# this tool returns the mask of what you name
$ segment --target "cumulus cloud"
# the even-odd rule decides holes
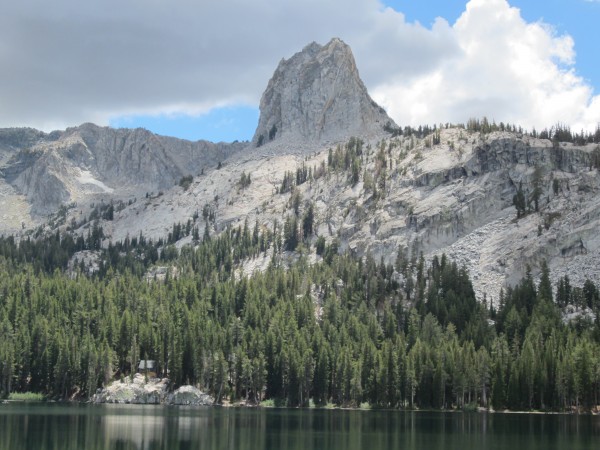
[[[96,2],[26,0],[4,4],[0,27],[0,126],[32,126],[46,130],[78,124],[87,120],[106,125],[111,117],[138,114],[200,114],[213,108],[236,104],[257,105],[261,94],[281,57],[288,57],[312,41],[324,43],[338,35],[353,48],[361,75],[376,100],[381,102],[400,124],[458,121],[481,115],[525,124],[551,124],[559,120],[571,124],[594,124],[599,120],[600,102],[574,71],[573,41],[567,36],[557,36],[546,24],[528,24],[503,0],[471,0],[461,18],[453,25],[439,18],[431,28],[407,22],[402,14],[384,6],[377,0],[306,0],[302,2],[287,0],[225,0],[218,2],[187,0],[107,0]]]
[[[456,56],[440,62],[434,69],[408,81],[394,75],[374,89],[374,98],[382,103],[399,123],[410,124],[450,122],[464,122],[470,118],[486,116],[491,119],[518,124],[530,128],[551,126],[559,122],[571,125],[576,129],[594,129],[600,120],[600,97],[594,95],[592,87],[576,74],[574,67],[575,56],[573,39],[567,35],[557,35],[551,26],[540,22],[528,23],[523,20],[518,9],[510,6],[505,0],[470,0],[465,11],[452,27],[451,35],[461,50]]]

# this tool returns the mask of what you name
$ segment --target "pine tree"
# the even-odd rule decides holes
[[[522,186],[522,182],[520,182],[517,192],[513,198],[513,204],[517,211],[517,219],[522,218],[525,214],[527,202]]]

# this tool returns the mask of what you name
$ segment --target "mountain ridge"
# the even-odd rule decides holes
[[[600,227],[599,181],[600,151],[597,144],[576,145],[530,135],[509,127],[473,124],[414,129],[397,127],[370,98],[359,78],[356,93],[344,81],[340,105],[354,104],[353,119],[341,128],[335,124],[348,118],[335,112],[323,122],[331,135],[319,134],[319,123],[331,84],[332,61],[343,61],[344,79],[355,82],[358,75],[350,48],[337,38],[324,46],[313,43],[280,64],[261,99],[261,116],[253,142],[247,143],[224,143],[194,142],[159,136],[142,129],[114,129],[88,124],[48,134],[29,129],[0,130],[0,150],[4,156],[0,177],[0,232],[28,236],[40,225],[42,230],[60,229],[81,237],[97,222],[105,229],[104,245],[140,234],[159,240],[171,233],[174,223],[187,223],[200,234],[215,235],[230,227],[255,222],[274,233],[282,234],[282,223],[299,219],[310,209],[314,215],[314,231],[304,239],[312,262],[320,257],[311,252],[319,237],[339,244],[339,250],[392,262],[401,251],[430,258],[445,253],[468,268],[479,297],[498,299],[500,289],[519,280],[529,265],[536,275],[545,260],[557,277],[564,274],[566,262],[575,267],[574,283],[582,284],[587,278],[600,282],[600,242],[594,230]],[[280,109],[283,90],[281,82],[292,76],[291,68],[302,72],[314,66],[305,77],[299,76],[287,95],[298,95],[304,79],[311,94],[296,108]],[[291,128],[284,124],[258,148],[258,137],[285,116],[290,119],[305,110],[305,127]],[[244,261],[240,270],[247,274],[266,268],[272,258],[284,260],[289,256],[273,254],[270,258]],[[514,200],[519,191],[529,202],[518,213]],[[189,234],[175,241],[178,247],[195,243]],[[112,214],[98,214],[98,207],[117,204]],[[275,102],[269,92],[282,96]]]
[[[199,174],[202,170],[223,160],[245,147],[245,143],[211,143],[207,141],[190,141],[158,135],[144,129],[115,129],[87,123],[77,127],[68,128],[64,131],[41,135],[31,146],[18,149],[5,164],[2,173],[4,181],[15,188],[31,202],[33,215],[45,215],[55,211],[65,202],[78,201],[85,192],[92,194],[98,193],[97,184],[81,182],[81,172],[90,173],[93,178],[113,189],[136,193],[164,190],[176,184],[181,177]]]

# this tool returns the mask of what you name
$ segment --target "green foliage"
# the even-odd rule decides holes
[[[245,189],[247,187],[251,184],[251,178],[250,174],[246,174],[244,170],[241,175],[239,182],[238,180],[238,185],[241,189]]]
[[[193,176],[191,175],[186,175],[181,178],[179,182],[179,186],[183,188],[184,191],[187,191],[191,185],[193,181]]]
[[[553,191],[554,195],[558,195],[560,191],[560,183],[558,179],[553,179],[552,186]]]
[[[294,251],[298,245],[301,239],[300,238],[297,219],[295,215],[291,216],[287,216],[286,220],[284,224],[283,238],[284,244],[284,249],[288,251]]]
[[[361,171],[362,171],[362,159],[364,142],[358,138],[352,137],[344,146],[338,145],[335,150],[329,149],[328,160],[328,167],[330,171],[337,172],[349,172],[349,180],[352,186],[358,183]]]
[[[202,212],[202,216],[205,222],[214,222],[216,218],[216,213],[215,209],[212,205],[208,204],[204,204]]]
[[[104,236],[103,228],[95,222],[88,229],[87,236],[76,236],[66,233],[62,234],[58,231],[46,235],[36,240],[29,237],[17,241],[13,236],[0,236],[0,256],[5,258],[10,263],[16,265],[30,263],[36,272],[43,271],[50,273],[56,269],[65,270],[68,262],[76,252],[84,250],[100,250]]]
[[[600,147],[596,146],[592,152],[591,155],[590,160],[590,164],[591,168],[593,168],[597,170],[600,169]],[[596,133],[600,135],[600,124],[596,132]],[[600,142],[600,139],[597,141]]]
[[[516,133],[523,133],[522,127],[517,127],[516,125],[506,124],[503,123],[497,124],[493,121],[490,123],[486,116],[481,119],[482,120],[472,118],[468,120],[466,127],[468,131],[478,132],[484,134],[488,134],[494,132],[502,131],[506,131]]]
[[[543,169],[539,166],[535,166],[533,176],[532,183],[531,202],[533,202],[535,212],[539,212],[539,203],[540,197],[543,192],[542,186],[543,178]]]
[[[8,397],[9,400],[16,401],[43,401],[45,398],[43,394],[30,392],[16,393],[18,392],[12,392]]]
[[[523,190],[522,183],[520,182],[517,192],[513,198],[513,205],[515,206],[517,213],[517,219],[521,218],[526,214],[526,210],[527,202],[525,194]]]
[[[550,228],[555,220],[561,217],[561,213],[557,211],[553,212],[552,212],[544,214],[543,219],[544,223],[544,227],[547,231]]]
[[[600,124],[598,124],[596,130],[593,132],[582,131],[578,133],[572,131],[567,125],[559,123],[538,133],[535,128],[528,132],[521,127],[514,124],[500,122],[498,125],[495,121],[490,122],[485,116],[481,119],[472,118],[468,120],[466,124],[444,124],[445,129],[451,127],[465,129],[471,132],[476,132],[485,135],[494,132],[509,132],[521,134],[526,134],[534,138],[552,140],[556,147],[561,142],[567,142],[582,146],[587,144],[600,143]],[[388,121],[383,127],[384,131],[390,133],[392,137],[404,136],[409,137],[414,136],[421,140],[433,132],[437,133],[433,137],[431,143],[434,145],[439,144],[439,130],[435,125],[432,127],[426,125],[415,128],[408,126],[403,129],[399,127],[395,127]],[[600,168],[598,154],[592,154],[591,163],[591,167]]]
[[[297,168],[296,173],[296,186],[299,186],[305,183],[309,178],[309,172],[311,172],[307,168],[305,164],[304,164],[299,168]]]
[[[295,180],[293,172],[289,171],[286,171],[283,178],[282,183],[279,190],[279,193],[282,194],[289,192],[294,188],[295,184]]]
[[[13,393],[38,392],[50,398],[86,397],[110,381],[132,375],[140,358],[157,360],[159,377],[168,375],[175,387],[184,383],[196,384],[217,399],[288,406],[333,405],[345,407],[470,409],[475,408],[564,410],[593,408],[600,385],[600,348],[597,324],[580,321],[571,325],[562,321],[559,309],[572,306],[600,311],[600,292],[593,282],[574,288],[564,276],[553,295],[549,271],[544,264],[539,284],[528,270],[522,282],[504,292],[496,308],[477,302],[467,272],[443,256],[427,264],[416,248],[399,247],[394,267],[369,255],[359,259],[339,252],[340,244],[335,238],[328,246],[322,236],[317,239],[316,252],[324,256],[322,262],[309,267],[303,257],[288,266],[279,263],[280,251],[296,249],[309,231],[310,201],[301,215],[290,214],[283,225],[274,224],[272,229],[248,222],[180,250],[168,243],[188,230],[188,224],[174,224],[170,238],[153,242],[141,236],[98,249],[103,267],[91,277],[64,274],[62,258],[46,263],[32,255],[33,249],[72,252],[70,239],[54,234],[35,242],[0,239],[0,395],[7,397]],[[264,272],[240,277],[240,263],[259,254],[272,254],[273,262]],[[162,260],[169,267],[162,278],[146,278],[147,267]],[[92,234],[82,245],[93,245]]]
[[[312,202],[308,202],[302,219],[302,230],[304,239],[307,240],[313,235],[314,229],[313,230],[315,220],[314,217],[314,205]]]
[[[290,205],[293,212],[295,216],[299,216],[300,212],[300,209],[302,201],[302,196],[299,190],[295,189],[293,189],[292,194],[290,197]]]
[[[392,125],[390,121],[388,121],[383,127],[384,131],[391,134],[393,138],[394,137],[401,136],[403,133],[401,128],[393,126]]]
[[[316,246],[316,254],[320,256],[322,256],[325,250],[326,242],[324,237],[323,236],[319,236],[317,239]]]
[[[373,194],[374,200],[377,200],[384,197],[386,191],[387,179],[387,174],[388,164],[387,155],[385,149],[383,141],[378,151],[375,158],[374,183],[376,187]]]

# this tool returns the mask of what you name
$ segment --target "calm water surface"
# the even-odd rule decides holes
[[[167,407],[132,405],[13,404],[0,404],[0,450],[113,449],[127,450],[198,449],[348,450],[357,449],[379,450],[384,449],[419,450],[458,449],[560,450],[600,449],[600,417],[591,416],[412,412],[394,412],[321,410],[299,410]]]

